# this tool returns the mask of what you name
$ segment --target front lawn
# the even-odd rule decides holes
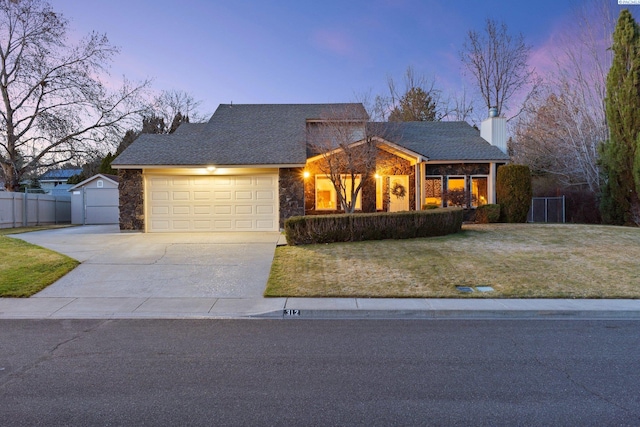
[[[50,250],[13,238],[7,237],[5,235],[22,232],[35,230],[31,229],[0,229],[0,297],[27,297],[32,295],[56,281],[78,265],[78,261]]]
[[[505,298],[640,298],[640,228],[580,225],[488,224],[484,225],[465,225],[461,233],[442,237],[400,240],[392,240],[285,247],[277,248],[265,296],[328,297],[414,297],[429,298],[472,297]],[[462,294],[455,286],[473,287],[475,292]],[[477,292],[477,286],[493,286],[494,292]]]

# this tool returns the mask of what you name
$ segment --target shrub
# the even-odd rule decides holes
[[[427,210],[436,209],[440,208],[440,205],[436,204],[426,204],[422,206],[422,210]]]
[[[522,223],[526,222],[528,212],[530,207],[532,196],[531,174],[528,166],[524,165],[519,165],[511,164],[499,167],[497,172],[496,183],[496,191],[498,202],[501,206],[500,213],[500,220],[504,222],[515,223]]]
[[[500,205],[496,204],[487,204],[479,206],[476,210],[476,214],[475,221],[478,223],[497,223],[500,219]]]
[[[390,213],[348,214],[291,217],[285,221],[285,232],[288,245],[355,241],[410,238],[438,236],[455,233],[461,230],[463,215],[462,209],[452,208],[442,208],[433,210]]]

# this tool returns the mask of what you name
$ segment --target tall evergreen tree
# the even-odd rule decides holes
[[[169,129],[168,132],[170,134],[174,133],[182,123],[189,123],[189,116],[187,115],[182,115],[181,112],[177,112],[173,119],[173,120]]]
[[[142,125],[142,129],[141,133],[146,134],[162,134],[166,133],[166,125],[164,120],[165,119],[157,115],[153,114],[151,116],[143,117]]]
[[[600,152],[600,161],[603,173],[603,179],[601,203],[601,211],[604,222],[619,225],[630,224],[640,225],[640,201],[638,194],[640,187],[640,28],[627,9],[621,12],[613,36],[613,61],[607,77],[606,116],[609,128],[609,141],[602,145]]]
[[[414,121],[436,121],[436,105],[430,93],[426,92],[421,87],[412,87],[401,98],[398,106],[394,107],[389,117],[389,121],[399,122]]]

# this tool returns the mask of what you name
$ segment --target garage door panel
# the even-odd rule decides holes
[[[239,205],[235,206],[235,213],[239,215],[252,215],[253,213],[253,206],[249,205]]]
[[[156,215],[168,215],[170,211],[170,207],[168,206],[153,206],[151,210],[151,214],[155,216]]]
[[[256,191],[256,199],[261,200],[275,200],[275,195],[273,191]]]
[[[212,221],[210,220],[194,220],[193,225],[194,223],[194,229],[197,230],[208,231],[211,229],[212,225]]]
[[[169,177],[147,176],[146,180],[149,197],[147,210],[149,214],[148,231],[222,231],[245,230],[278,231],[277,187],[278,183],[277,175],[273,175],[243,176],[195,176]]]
[[[257,205],[256,208],[256,213],[262,215],[271,215],[275,213],[274,210],[274,206],[272,205]]]
[[[167,191],[152,191],[151,194],[151,199],[154,201],[166,201],[170,199],[170,193]]]
[[[211,192],[209,191],[194,191],[193,194],[193,199],[199,201],[207,201],[211,200]]]
[[[174,206],[173,205],[172,210],[173,215],[189,215],[191,212],[191,210],[189,206]]]
[[[183,186],[187,187],[192,185],[192,183],[190,179],[186,177],[175,177],[171,179],[173,187],[174,186]]]
[[[275,222],[271,220],[257,220],[256,223],[256,229],[261,230],[272,230],[275,226]]]
[[[235,195],[234,199],[237,200],[251,200],[253,197],[253,193],[250,191],[245,191],[235,191]]]
[[[240,186],[244,185],[247,186],[251,186],[252,184],[253,178],[251,177],[236,177],[235,180],[235,184],[236,186]]]
[[[217,191],[215,192],[214,193],[214,200],[231,200],[232,198],[232,192],[230,191]]]
[[[172,222],[172,226],[174,230],[188,231],[191,227],[191,221],[189,220],[173,220]]]
[[[210,215],[211,213],[211,208],[213,208],[209,205],[202,205],[200,206],[194,206],[194,214],[197,215]]]

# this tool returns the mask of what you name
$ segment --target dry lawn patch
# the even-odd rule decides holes
[[[640,229],[620,227],[581,225],[488,224],[484,225],[465,225],[461,233],[442,237],[404,240],[392,240],[285,247],[277,248],[265,296],[334,297],[419,297],[428,298],[451,297],[518,298],[640,298]],[[462,294],[455,288],[459,286],[492,286],[495,292]]]

